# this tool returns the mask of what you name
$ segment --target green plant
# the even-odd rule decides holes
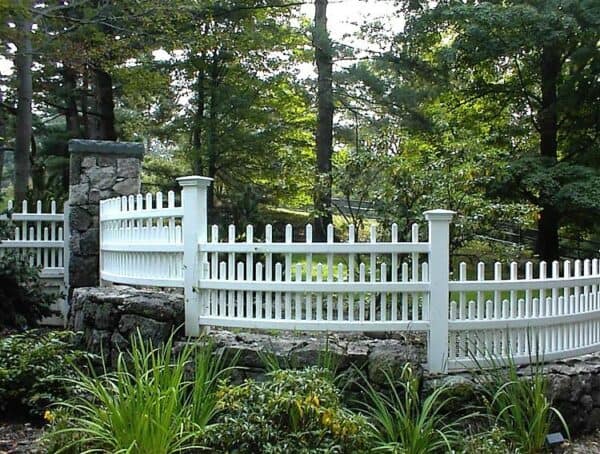
[[[553,407],[551,402],[548,398],[548,385],[540,358],[530,358],[529,372],[525,376],[520,375],[514,358],[510,355],[505,358],[499,358],[487,353],[484,360],[473,358],[478,367],[477,382],[478,391],[482,398],[485,412],[503,432],[513,448],[525,453],[534,453],[543,451],[545,443],[545,437],[549,433],[554,417],[558,418],[568,436],[569,431],[566,422],[558,410]]]
[[[504,431],[497,426],[493,426],[490,430],[476,433],[466,438],[465,443],[460,452],[464,454],[514,454],[518,452],[511,448],[507,442]]]
[[[216,354],[211,342],[187,343],[176,356],[173,352],[173,336],[159,348],[145,342],[139,332],[131,339],[131,353],[120,353],[115,372],[104,372],[101,376],[80,374],[75,382],[83,389],[84,395],[60,405],[69,415],[63,423],[49,434],[49,445],[59,447],[52,440],[62,440],[62,445],[55,452],[80,452],[149,453],[165,454],[183,451],[194,447],[200,434],[215,416],[217,400],[215,393],[218,382],[229,370],[221,356]],[[186,378],[193,362],[194,369],[193,377]]]
[[[450,421],[443,412],[453,398],[447,396],[448,386],[444,385],[438,387],[422,400],[419,391],[419,379],[415,374],[411,365],[407,363],[403,368],[399,379],[395,380],[388,372],[384,372],[387,386],[387,392],[376,390],[362,373],[361,387],[367,398],[367,402],[358,402],[371,420],[370,429],[370,436],[375,446],[374,451],[409,454],[418,454],[436,452],[450,452],[458,446],[463,436],[459,429],[459,424],[467,417],[463,417]]]
[[[16,328],[20,329],[36,327],[43,317],[47,317],[56,314],[50,307],[59,298],[58,294],[48,292],[39,274],[40,268],[30,266],[28,256],[12,253],[0,257],[0,328]]]
[[[0,257],[0,331],[4,328],[15,328],[19,329],[36,327],[43,317],[47,317],[56,314],[50,307],[60,295],[48,292],[40,278],[40,268],[31,266],[27,254],[5,251]],[[13,227],[10,222],[0,221],[0,242],[9,236],[9,232]],[[0,215],[5,215],[10,219],[11,213],[5,210]]]
[[[13,413],[25,411],[35,416],[41,416],[50,404],[68,397],[76,391],[72,383],[62,379],[78,377],[77,368],[81,368],[81,373],[85,373],[84,367],[93,356],[86,352],[76,349],[74,345],[74,333],[63,331],[53,331],[45,332],[38,330],[31,330],[26,332],[5,337],[0,340],[0,411]]]
[[[276,370],[268,374],[268,381],[260,383],[250,380],[236,386],[221,386],[219,393],[219,407],[221,411],[217,418],[218,424],[208,430],[203,444],[211,448],[213,452],[290,453],[336,452],[343,453],[364,452],[367,448],[367,423],[364,417],[342,407],[339,391],[332,382],[327,371],[317,367],[310,367],[302,370]]]

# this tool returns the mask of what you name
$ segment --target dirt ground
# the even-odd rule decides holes
[[[29,423],[0,423],[0,454],[42,454],[46,451],[39,447],[39,440],[43,432],[43,428]],[[600,454],[600,430],[595,433],[578,438],[571,443],[567,443],[562,447],[553,452],[569,454],[592,454],[596,453]]]

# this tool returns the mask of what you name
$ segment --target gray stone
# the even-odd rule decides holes
[[[93,223],[93,219],[91,215],[87,211],[82,208],[78,206],[73,206],[70,211],[70,219],[69,219],[71,230],[75,229],[81,231],[87,230]]]
[[[102,200],[104,200],[108,198],[110,198],[115,194],[110,190],[105,190],[93,189],[90,191],[89,198],[89,202],[92,203],[98,203]]]
[[[94,167],[87,169],[86,174],[89,180],[90,186],[91,188],[103,190],[110,189],[116,182],[116,174],[113,168],[109,167]]]
[[[139,178],[128,178],[117,183],[113,186],[113,190],[119,195],[128,195],[135,194],[139,193],[140,187]]]
[[[144,146],[142,143],[128,142],[120,142],[100,140],[76,139],[71,139],[68,143],[69,154],[94,154],[113,155],[123,157],[127,156],[141,158],[144,153]]]
[[[82,160],[82,155],[71,155],[69,165],[69,186],[77,185],[81,183],[81,176],[82,170],[81,166]]]
[[[119,317],[119,313],[116,306],[109,302],[102,304],[97,304],[94,316],[94,323],[95,327],[99,329],[110,330],[114,329],[118,321]]]
[[[110,331],[92,329],[92,330],[85,334],[86,344],[87,348],[92,352],[97,354],[110,352],[111,347],[110,345],[110,341],[112,334]]]
[[[71,233],[69,240],[69,251],[71,255],[81,255],[80,246],[79,248],[80,240],[80,232],[76,230],[72,230]]]
[[[151,291],[140,290],[134,295],[126,299],[122,304],[120,308],[120,312],[139,315],[161,321],[166,321],[174,323],[183,323],[184,319],[184,306],[183,295],[175,294],[168,295]]]
[[[98,270],[99,266],[98,262],[99,256],[97,255],[86,256],[76,255],[71,255],[69,265],[70,284],[71,288],[96,286],[98,283]]]
[[[84,168],[88,168],[93,167],[97,165],[97,160],[95,156],[84,156],[81,162],[81,167]]]
[[[117,164],[117,173],[119,177],[129,178],[133,178],[137,177],[140,173],[141,165],[141,161],[136,158],[126,158],[122,159],[118,159]]]
[[[145,317],[133,314],[126,314],[121,317],[118,326],[119,331],[124,337],[128,338],[139,333],[142,339],[150,341],[154,345],[158,345],[167,340],[173,328],[171,324],[165,322],[161,322]]]
[[[89,255],[93,256],[98,257],[99,249],[99,228],[91,228],[81,234],[79,242],[79,247],[81,255],[85,256]]]
[[[87,204],[89,200],[89,194],[90,188],[89,183],[81,183],[79,184],[74,184],[70,185],[69,192],[69,203],[71,207]]]
[[[111,342],[118,350],[125,351],[128,347],[129,349],[130,344],[129,340],[124,337],[119,333],[118,332],[114,332],[111,338]]]
[[[372,383],[385,386],[387,384],[386,373],[392,377],[399,377],[404,366],[408,363],[412,364],[416,372],[420,375],[422,371],[420,364],[424,362],[423,353],[418,350],[415,346],[410,345],[406,345],[402,342],[390,339],[379,341],[375,344],[369,356],[368,363],[368,377]]]
[[[116,163],[117,157],[112,155],[108,156],[102,156],[101,154],[98,158],[98,165],[101,167],[111,167],[115,169],[116,169]]]

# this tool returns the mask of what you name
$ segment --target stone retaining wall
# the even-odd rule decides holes
[[[71,307],[68,323],[70,329],[83,333],[83,343],[88,350],[94,353],[103,353],[108,363],[114,365],[119,351],[129,349],[129,339],[138,329],[144,339],[151,340],[155,346],[166,340],[174,330],[183,325],[184,317],[183,295],[179,294],[137,289],[125,286],[104,287],[83,287],[74,290],[71,300]]]
[[[285,332],[269,334],[240,331],[211,330],[209,335],[219,349],[228,354],[237,354],[239,358],[236,380],[240,381],[246,378],[262,379],[266,373],[265,354],[277,360],[282,367],[301,367],[318,364],[327,354],[342,371],[354,367],[361,369],[375,386],[385,386],[384,370],[398,371],[408,362],[412,363],[419,374],[423,374],[423,389],[425,393],[441,383],[451,383],[456,395],[462,396],[460,401],[472,403],[474,382],[468,373],[459,373],[443,376],[428,376],[420,365],[426,361],[426,343],[424,337],[418,333],[408,336],[400,333],[365,336],[360,334],[320,335]],[[183,297],[179,294],[135,289],[124,285],[104,288],[80,288],[74,291],[69,327],[82,332],[85,345],[94,352],[104,351],[113,364],[119,351],[129,347],[128,338],[139,329],[145,339],[150,339],[156,344],[168,338],[173,329],[181,326],[184,318]],[[586,433],[600,428],[600,353],[569,360],[558,361],[544,366],[548,378],[550,396],[567,421],[572,434]],[[528,367],[520,368],[521,375],[527,375]]]

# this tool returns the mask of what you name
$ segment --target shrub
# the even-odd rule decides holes
[[[215,394],[218,380],[228,371],[222,357],[214,354],[212,345],[208,343],[194,345],[188,343],[177,355],[173,354],[173,337],[158,348],[146,343],[139,332],[131,341],[131,353],[120,353],[115,372],[104,372],[101,376],[81,374],[77,377],[77,383],[84,394],[57,407],[64,414],[49,433],[46,442],[50,452],[81,452],[85,451],[169,454],[186,450],[194,447],[199,435],[214,417],[217,401]],[[195,367],[192,378],[185,378],[193,361]]]
[[[87,353],[74,348],[74,334],[66,331],[56,331],[44,332],[37,330],[13,335],[0,339],[0,409],[6,412],[16,413],[27,412],[40,417],[51,403],[65,399],[73,393],[73,386],[62,378],[73,378],[77,375],[76,366],[83,367],[92,356]]]
[[[359,402],[370,419],[370,435],[376,451],[409,454],[421,454],[433,452],[450,452],[460,445],[463,435],[458,427],[465,417],[448,421],[444,411],[453,398],[447,396],[448,386],[444,385],[438,387],[423,400],[419,394],[419,381],[410,364],[406,364],[403,368],[399,379],[395,380],[389,373],[385,372],[388,393],[377,390],[363,377],[364,382],[361,386],[367,398],[367,402]]]
[[[43,317],[52,316],[55,312],[51,310],[51,305],[55,302],[59,295],[47,291],[39,275],[39,268],[30,266],[27,256],[11,253],[0,257],[0,328],[15,328],[19,329],[36,327]]]
[[[238,386],[221,386],[218,392],[220,412],[216,420],[218,424],[207,431],[204,444],[216,452],[289,453],[337,452],[342,453],[364,452],[367,447],[367,424],[365,418],[343,407],[340,400],[340,392],[332,383],[329,372],[317,367],[310,367],[303,370],[276,370],[268,374],[268,381],[260,383],[250,380]]]
[[[546,435],[548,434],[555,417],[560,421],[568,436],[568,428],[564,419],[558,410],[553,407],[548,397],[548,383],[543,371],[543,367],[538,358],[530,358],[529,373],[525,376],[521,377],[514,359],[510,356],[506,359],[499,359],[487,355],[485,364],[476,360],[479,370],[477,376],[478,391],[482,397],[484,410],[496,426],[500,428],[509,442],[516,451],[527,453],[541,452],[544,448]]]

